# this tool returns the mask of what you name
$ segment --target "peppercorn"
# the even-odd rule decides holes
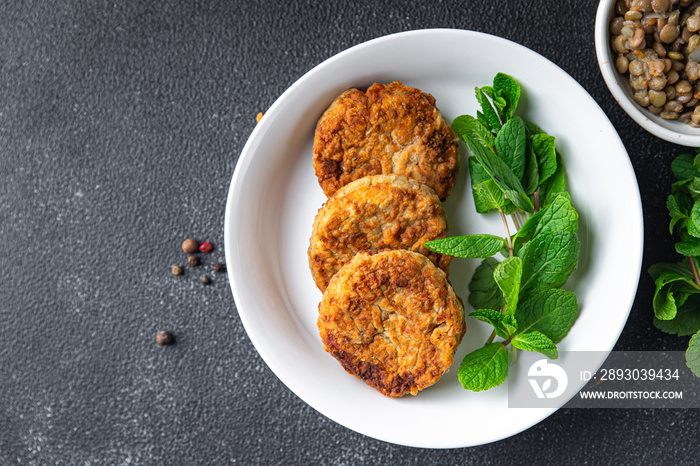
[[[185,253],[190,254],[196,253],[198,249],[198,242],[192,239],[186,239],[182,244],[182,249]]]
[[[194,267],[198,266],[200,262],[198,257],[194,255],[190,255],[187,260],[187,262],[190,267]]]
[[[183,273],[182,268],[178,265],[173,265],[171,268],[171,272],[175,275],[180,275]]]
[[[213,249],[213,247],[210,242],[207,241],[199,245],[199,251],[209,254]]]
[[[156,340],[157,344],[162,346],[171,344],[173,342],[173,338],[171,334],[169,332],[165,331],[159,331],[156,336]]]
[[[216,273],[222,273],[225,269],[225,265],[218,261],[213,264],[213,271]]]
[[[209,285],[211,282],[211,280],[206,276],[202,276],[201,281],[203,285]]]

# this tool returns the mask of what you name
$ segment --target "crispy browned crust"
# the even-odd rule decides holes
[[[463,305],[452,289],[443,271],[434,266],[424,255],[407,251],[395,250],[376,253],[360,252],[332,278],[319,306],[318,326],[325,350],[338,360],[347,372],[354,375],[386,396],[399,397],[410,393],[416,395],[420,390],[435,384],[454,362],[454,354],[466,331]]]
[[[436,265],[448,273],[452,257],[431,251],[422,245],[427,241],[445,237],[448,229],[445,212],[437,196],[429,187],[404,177],[395,175],[373,175],[356,180],[337,191],[319,210],[314,222],[308,251],[309,263],[314,280],[321,291],[325,290],[331,277],[360,250],[404,249],[423,253]]]
[[[346,91],[336,98],[320,119],[316,128],[313,150],[314,169],[325,195],[330,196],[341,187],[356,179],[375,174],[400,174],[430,186],[444,202],[454,186],[459,163],[456,135],[437,108],[433,96],[398,82],[387,84],[375,83],[365,91],[353,88]]]

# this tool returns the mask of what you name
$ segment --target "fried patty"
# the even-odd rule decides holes
[[[325,290],[331,277],[360,250],[405,249],[422,253],[448,274],[452,257],[431,251],[422,245],[427,241],[445,237],[448,229],[445,211],[435,193],[428,187],[416,181],[398,175],[373,175],[356,180],[337,191],[319,210],[314,222],[308,251],[309,263],[314,280],[321,291]]]
[[[388,397],[398,397],[408,394],[416,395],[419,391],[434,384],[448,371],[454,360],[454,354],[466,331],[462,301],[455,294],[444,273],[423,255],[408,251],[394,250],[375,253],[360,252],[332,278],[319,306],[318,327],[325,350],[338,360],[344,369]]]
[[[313,149],[313,159],[315,171],[324,193],[329,196],[346,184],[365,176],[376,174],[398,174],[414,179],[431,187],[444,202],[454,186],[459,163],[456,135],[436,106],[434,97],[415,88],[405,86],[399,81],[386,84],[375,83],[366,90],[351,88],[336,98],[319,120],[316,128]]]

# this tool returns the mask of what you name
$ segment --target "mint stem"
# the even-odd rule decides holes
[[[496,335],[496,332],[495,329],[487,340],[486,344],[493,342],[494,339]]]
[[[498,212],[500,213],[506,232],[506,237],[508,248],[509,257],[513,257],[513,247],[512,243],[511,236],[507,220],[504,213],[501,211]]]
[[[533,198],[534,196],[534,213],[537,213],[539,210],[540,209],[539,188],[535,191]]]
[[[700,280],[694,258],[692,256],[688,256],[688,257],[693,275],[695,284],[700,288]]]
[[[511,217],[515,225],[517,231],[518,230],[521,228],[520,222],[519,222],[515,212],[511,214]]]

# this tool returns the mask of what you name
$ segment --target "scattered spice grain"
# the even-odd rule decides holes
[[[210,242],[207,241],[199,245],[199,251],[209,254],[213,249],[213,247]]]
[[[203,285],[209,285],[211,282],[211,280],[206,276],[202,276],[201,281]]]
[[[171,334],[169,332],[165,331],[161,331],[157,333],[156,337],[156,341],[158,345],[162,346],[171,344],[173,342],[173,338]]]
[[[171,270],[172,274],[177,275],[181,275],[183,272],[182,268],[178,265],[173,265],[171,268]]]
[[[192,239],[186,239],[182,244],[182,249],[185,253],[190,254],[196,253],[198,249],[198,242]]]
[[[220,262],[215,262],[213,265],[213,271],[216,273],[220,273],[224,272],[225,268],[224,264],[223,264]]]
[[[187,260],[187,262],[190,267],[194,267],[198,266],[200,262],[198,257],[194,255],[190,255]]]

